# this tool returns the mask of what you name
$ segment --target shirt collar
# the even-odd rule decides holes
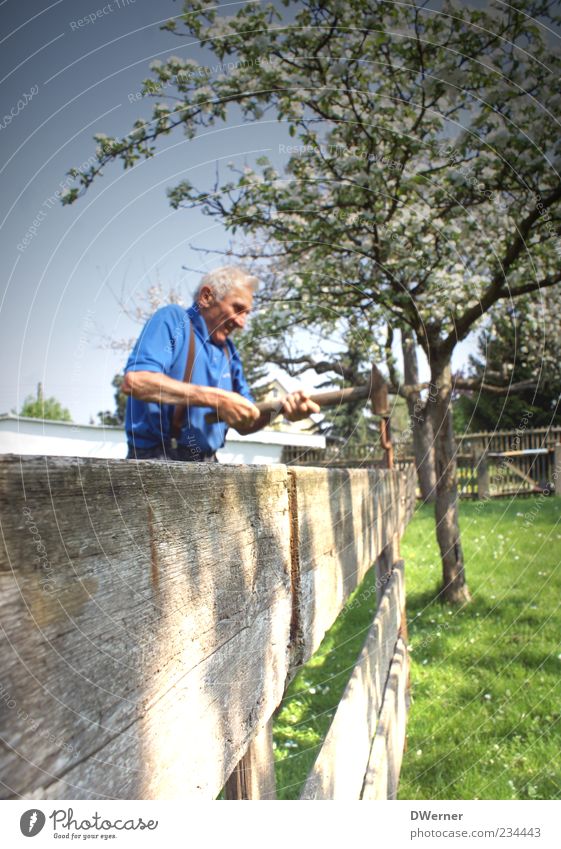
[[[211,342],[205,320],[200,313],[198,305],[194,302],[191,307],[187,308],[187,313],[192,323],[193,329],[204,343],[211,343]]]

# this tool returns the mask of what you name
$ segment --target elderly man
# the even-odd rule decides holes
[[[242,365],[230,336],[235,331],[243,328],[251,307],[258,280],[239,267],[221,267],[203,277],[191,307],[186,310],[178,305],[170,305],[160,309],[148,320],[127,362],[122,390],[127,394],[126,429],[129,449],[127,458],[216,462],[216,451],[223,446],[228,426],[243,434],[255,432],[269,423],[270,414],[260,414],[244,376]],[[281,410],[290,421],[297,421],[320,409],[302,390],[286,396]],[[213,424],[206,423],[205,416],[214,411],[220,420]]]

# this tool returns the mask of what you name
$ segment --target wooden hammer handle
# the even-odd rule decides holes
[[[321,407],[333,406],[342,403],[364,399],[370,397],[370,385],[366,384],[362,386],[311,394],[309,398]],[[279,415],[282,411],[282,400],[258,402],[256,405],[261,413],[269,413]],[[216,413],[208,413],[205,417],[206,424],[213,424],[221,421]]]

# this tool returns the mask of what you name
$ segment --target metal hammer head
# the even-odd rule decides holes
[[[389,412],[388,389],[387,384],[383,376],[375,364],[373,362],[371,370],[369,387],[370,386],[369,396],[372,406],[372,410],[375,415],[387,416]]]

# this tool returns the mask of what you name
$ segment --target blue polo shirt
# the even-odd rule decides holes
[[[195,336],[195,352],[191,383],[196,385],[216,387],[236,392],[253,401],[236,348],[229,338],[226,343],[229,351],[229,360],[222,347],[210,341],[205,321],[195,304],[186,310],[177,304],[161,308],[147,321],[126,364],[125,371],[147,371],[162,373],[180,381],[184,379],[189,346],[191,322]],[[172,419],[175,405],[140,401],[129,395],[127,402],[125,427],[129,444],[143,449],[170,442]],[[224,445],[227,425],[222,422],[210,425],[205,422],[205,415],[213,408],[205,407],[190,407],[185,410],[185,423],[177,440],[178,444],[200,449],[204,454],[212,454]]]

